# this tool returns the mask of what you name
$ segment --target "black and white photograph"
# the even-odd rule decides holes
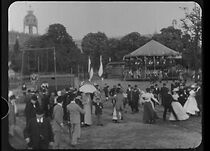
[[[202,6],[194,1],[176,2],[116,1],[109,2],[101,1],[88,1],[16,1],[8,7],[8,69],[8,114],[2,118],[4,123],[8,122],[8,145],[15,149],[34,149],[38,150],[45,149],[157,149],[197,149],[202,147],[203,96],[202,79]]]

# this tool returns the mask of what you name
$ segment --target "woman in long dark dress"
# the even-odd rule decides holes
[[[143,93],[141,96],[140,103],[143,103],[144,105],[143,117],[143,121],[144,123],[148,123],[150,124],[155,123],[156,117],[157,119],[156,114],[154,109],[154,105],[151,99],[152,99],[152,96],[150,92],[150,88],[147,88],[146,91],[146,93]]]

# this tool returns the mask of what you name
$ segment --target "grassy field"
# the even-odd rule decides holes
[[[162,106],[157,106],[157,113],[160,118],[155,124],[144,124],[142,121],[143,109],[140,105],[140,112],[132,115],[129,106],[125,107],[127,112],[124,116],[124,120],[120,123],[112,123],[112,106],[111,102],[105,102],[102,117],[104,126],[96,126],[95,121],[95,114],[92,115],[93,121],[93,125],[89,127],[82,128],[82,134],[79,143],[76,147],[78,149],[134,149],[132,148],[141,149],[159,149],[186,148],[193,148],[198,147],[202,140],[202,130],[201,117],[192,117],[185,121],[176,122],[164,121],[162,120],[163,108]],[[25,120],[24,115],[20,114],[17,118],[16,135],[12,138],[10,138],[10,143],[14,148],[21,149],[26,147],[23,137],[22,131],[25,126]],[[111,87],[119,83],[126,88],[127,88],[128,83],[132,85],[136,84],[143,90],[150,85],[146,82],[123,82],[119,80],[105,80],[103,81],[95,81],[102,87],[106,83]],[[62,139],[63,137],[63,149],[71,149],[70,144],[70,140],[67,133],[64,133]],[[19,113],[24,109],[24,104],[18,104]],[[166,84],[170,85],[170,82]],[[167,117],[170,115],[168,113]]]

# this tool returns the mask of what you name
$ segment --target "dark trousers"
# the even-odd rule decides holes
[[[130,108],[131,106],[131,111],[134,112],[134,104],[133,100],[131,101],[130,99],[129,104]]]
[[[84,122],[84,114],[80,114],[81,120],[81,122],[85,123]]]
[[[164,106],[163,119],[164,120],[166,120],[166,117],[167,111],[172,112],[172,113],[176,119],[177,120],[178,120],[177,116],[172,107],[173,106]]]
[[[138,104],[138,100],[135,100],[134,103],[134,108],[135,112],[139,112]]]
[[[102,124],[101,119],[101,114],[97,114],[96,117],[97,121],[97,125]]]

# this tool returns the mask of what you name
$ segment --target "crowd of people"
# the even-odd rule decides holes
[[[167,113],[168,111],[170,114],[168,120],[175,121],[187,120],[189,117],[194,115],[199,116],[202,110],[202,88],[200,84],[196,83],[190,86],[186,86],[185,82],[172,81],[171,88],[166,87],[166,83],[163,83],[161,88],[156,84],[152,85],[146,89],[146,91],[141,90],[137,85],[131,86],[129,83],[127,89],[123,88],[120,83],[110,88],[107,83],[103,88],[95,83],[96,91],[93,93],[88,93],[82,92],[78,89],[72,87],[63,89],[64,90],[49,93],[48,89],[48,85],[41,86],[40,90],[30,90],[24,91],[25,101],[26,105],[24,110],[26,122],[26,126],[23,131],[25,140],[29,148],[38,149],[46,149],[52,147],[56,149],[62,149],[62,132],[68,132],[71,139],[72,148],[76,146],[81,136],[81,127],[88,127],[94,124],[99,126],[103,126],[103,116],[102,116],[104,104],[106,102],[112,102],[112,119],[114,123],[119,123],[124,120],[124,116],[127,112],[126,108],[130,107],[131,114],[137,114],[142,106],[143,112],[143,123],[154,124],[158,118],[156,107],[158,105],[162,105],[164,109],[162,118],[165,122]],[[11,108],[15,109],[15,97],[10,91],[9,97]],[[11,118],[10,127],[10,134],[14,136],[14,127],[15,119]],[[95,114],[96,123],[93,123],[93,114]],[[15,116],[12,114],[13,110],[11,110],[10,118]],[[101,97],[103,93],[105,97]],[[67,126],[70,129],[66,129]]]

